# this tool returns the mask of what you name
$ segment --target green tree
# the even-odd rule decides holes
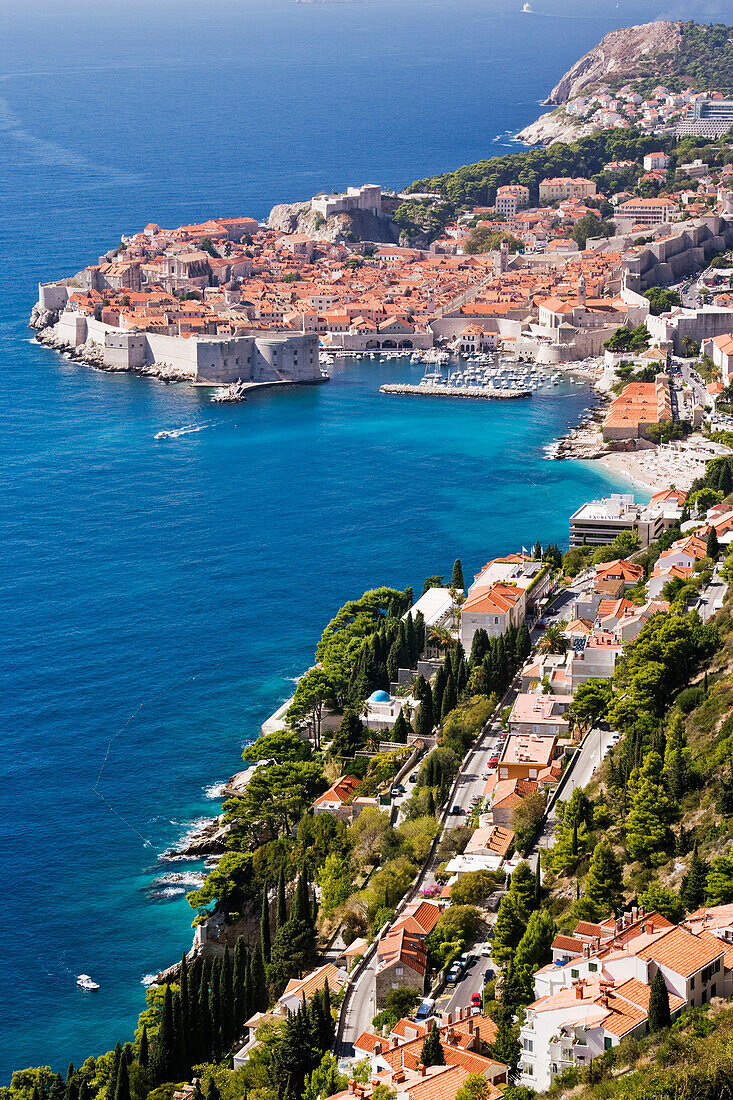
[[[462,565],[460,558],[457,558],[454,563],[452,571],[450,587],[460,591],[465,589]]]
[[[519,942],[513,960],[514,972],[520,1003],[527,1004],[534,999],[534,973],[541,967],[552,960],[552,943],[556,930],[555,922],[549,912],[534,911],[530,916],[526,929]]]
[[[320,1063],[311,1073],[306,1076],[303,1096],[303,1100],[317,1100],[331,1096],[346,1089],[348,1084],[348,1078],[339,1072],[337,1058],[328,1051],[323,1056]]]
[[[270,913],[269,907],[267,882],[265,883],[262,895],[262,905],[260,923],[260,938],[263,957],[266,963],[269,961],[271,946]]]
[[[657,752],[649,752],[645,757],[641,770],[632,787],[631,807],[626,826],[626,848],[631,859],[646,862],[664,862],[668,857],[672,840],[672,835],[669,826],[674,817],[674,809],[668,796],[663,778],[663,761]]]
[[[726,905],[733,901],[733,856],[722,855],[714,857],[711,861],[706,878],[705,897],[705,905],[710,906]]]
[[[506,963],[513,955],[524,931],[524,922],[517,912],[514,901],[510,894],[506,894],[500,902],[495,925],[492,953],[495,960],[501,964]]]
[[[425,1067],[445,1065],[445,1058],[440,1039],[440,1035],[434,1023],[433,1023],[428,1034],[423,1043],[420,1060]]]
[[[592,909],[597,919],[620,907],[623,902],[622,870],[608,841],[604,839],[595,846],[583,887],[584,900]]]
[[[682,306],[682,301],[678,292],[670,289],[654,286],[643,292],[643,296],[649,300],[650,304],[650,313],[654,316],[658,316],[663,313],[670,311],[672,308]]]
[[[516,1079],[521,1052],[517,1027],[514,1022],[512,1011],[501,1007],[493,1014],[497,1029],[494,1040],[490,1046],[490,1054],[493,1059],[507,1065],[509,1081],[513,1084]]]
[[[610,682],[604,679],[590,678],[578,686],[572,700],[568,713],[582,734],[587,733],[606,713],[612,697],[612,690]]]
[[[685,914],[685,906],[680,895],[670,889],[663,887],[657,882],[652,882],[638,899],[648,913],[658,912],[672,923],[677,924],[682,920]]]
[[[521,861],[512,873],[509,884],[509,896],[513,903],[515,911],[521,921],[526,922],[534,907],[534,875],[527,861]]]
[[[652,981],[650,988],[648,1011],[649,1030],[653,1033],[669,1027],[671,1022],[669,996],[661,970],[658,969]]]
[[[336,852],[330,852],[318,872],[318,881],[321,888],[321,909],[325,917],[330,920],[334,915],[339,907],[347,900],[352,891],[352,876],[347,860]]]
[[[278,762],[304,760],[310,759],[312,755],[312,747],[297,734],[289,730],[279,730],[269,734],[260,736],[243,750],[242,757],[245,762],[269,759],[273,759]]]
[[[572,238],[578,245],[581,250],[585,249],[588,238],[609,237],[614,236],[615,228],[612,222],[600,220],[596,215],[590,214],[577,220],[574,224],[571,234]]]
[[[400,710],[392,730],[391,740],[397,744],[406,744],[409,732],[413,732],[405,716],[404,708]]]
[[[706,555],[714,561],[716,561],[720,553],[720,548],[715,527],[711,525],[707,538],[706,549]]]
[[[347,708],[330,746],[330,754],[335,757],[353,757],[356,751],[362,747],[366,738],[366,728],[354,710]]]
[[[468,1074],[461,1085],[456,1094],[455,1100],[488,1100],[491,1092],[491,1086],[487,1078],[477,1072]]]
[[[321,747],[321,732],[323,716],[326,709],[335,705],[335,694],[333,684],[322,668],[313,667],[298,682],[292,703],[287,712],[286,719],[289,725],[295,730],[306,730],[316,749]]]
[[[682,899],[687,910],[691,912],[699,908],[705,903],[706,885],[706,880],[709,868],[706,862],[700,857],[697,843],[695,843],[687,873],[682,879],[680,891]]]

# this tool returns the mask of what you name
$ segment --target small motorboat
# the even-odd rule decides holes
[[[100,987],[98,983],[94,982],[90,976],[86,974],[80,974],[77,978],[77,985],[84,990],[94,991],[99,990]]]

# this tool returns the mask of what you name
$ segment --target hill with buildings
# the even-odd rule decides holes
[[[723,98],[733,96],[733,38],[728,25],[660,21],[612,31],[568,70],[548,95],[546,103],[555,107],[520,132],[519,139],[530,144],[544,144],[591,132],[597,128],[602,113],[616,113],[617,119],[603,119],[601,124],[624,126],[642,121],[653,133],[694,108],[694,99],[713,93]]]

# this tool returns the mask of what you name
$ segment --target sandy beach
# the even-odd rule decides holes
[[[686,441],[661,445],[634,452],[610,452],[590,460],[599,462],[613,475],[627,480],[635,487],[650,494],[674,486],[683,490],[689,490],[693,482],[704,474],[706,463],[721,454],[731,453],[729,449],[705,439],[702,435],[691,435]]]

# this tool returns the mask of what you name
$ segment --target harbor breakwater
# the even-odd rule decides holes
[[[444,386],[400,383],[398,384],[385,384],[380,387],[380,393],[392,394],[465,398],[474,399],[508,399],[532,397],[532,389],[503,389],[488,387],[467,386],[463,387],[450,387]]]

